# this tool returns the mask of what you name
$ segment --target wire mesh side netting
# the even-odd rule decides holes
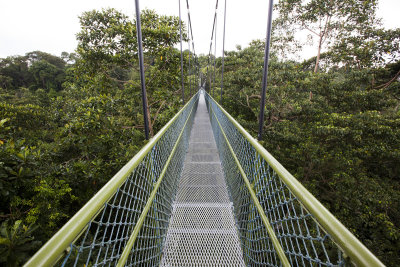
[[[213,130],[230,195],[232,201],[245,261],[248,266],[280,266],[281,262],[263,223],[233,156],[229,148],[228,141],[234,152],[256,195],[291,266],[343,266],[347,265],[339,248],[317,222],[313,216],[302,205],[268,163],[241,133],[211,98],[207,94],[206,98]]]
[[[197,107],[198,95],[196,95],[171,125],[111,198],[88,224],[79,237],[70,246],[69,251],[65,257],[58,262],[63,266],[114,266],[118,261],[147,202],[162,171],[166,167],[166,171],[162,181],[141,228],[125,266],[158,266],[162,256],[163,246],[172,210],[172,203],[174,199],[187,148],[194,116]],[[171,157],[168,167],[166,165],[169,157]],[[175,147],[175,153],[171,153]]]

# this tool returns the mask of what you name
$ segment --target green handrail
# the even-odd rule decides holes
[[[117,173],[73,216],[51,239],[46,242],[41,248],[29,261],[25,263],[24,267],[51,266],[57,262],[62,257],[63,253],[68,252],[69,245],[75,241],[85,229],[87,225],[103,208],[106,202],[108,202],[113,196],[119,187],[125,182],[128,177],[157,143],[157,142],[177,119],[179,116],[198,94],[197,92],[185,105],[154,137],[150,139],[148,143]]]
[[[159,187],[165,175],[172,158],[174,155],[181,138],[184,132],[186,125],[190,119],[191,115],[193,111],[193,107],[188,116],[176,142],[160,175],[155,185],[139,219],[135,226],[130,238],[129,239],[117,264],[117,267],[123,267],[128,259],[129,255],[141,229],[148,212],[150,209],[155,197]]]
[[[350,258],[352,262],[358,266],[369,266],[373,267],[378,266],[386,266],[367,248],[331,213],[292,175],[254,138],[224,109],[207,93],[208,98],[212,100],[215,105],[219,108],[233,125],[254,148],[269,165],[273,169],[294,195],[306,209],[316,220],[322,227],[333,239],[333,240],[346,255]]]
[[[279,241],[276,236],[270,223],[250,183],[245,172],[238,159],[218,119],[214,112],[212,111],[212,107],[210,107],[211,111],[210,114],[213,114],[218,124],[231,153],[240,172],[244,181],[246,186],[250,193],[250,195],[255,205],[271,239],[277,253],[281,261],[282,265],[286,267],[290,266],[290,264]]]

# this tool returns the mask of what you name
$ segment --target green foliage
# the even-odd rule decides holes
[[[41,243],[40,241],[35,241],[32,235],[37,228],[32,226],[33,225],[28,226],[24,225],[21,220],[17,220],[13,225],[8,221],[3,222],[0,228],[0,263],[5,264],[5,266],[18,266],[25,262],[25,261],[29,259],[30,255]]]
[[[397,62],[400,58],[400,29],[386,29],[375,27],[369,27],[360,34],[358,35],[347,35],[336,42],[329,54],[329,58],[334,62],[340,62],[350,66],[355,66],[359,68],[363,68],[377,66],[383,66],[390,62]]]
[[[19,89],[23,87],[28,88],[33,91],[42,88],[48,92],[52,90],[57,91],[62,90],[62,85],[66,79],[66,72],[70,65],[66,63],[63,59],[41,51],[32,51],[23,56],[8,57],[4,59],[0,59],[0,88],[6,89],[11,91]],[[64,58],[69,58],[69,54],[64,51]]]
[[[353,66],[359,66],[362,64],[371,64],[378,59],[380,53],[386,50],[396,42],[396,38],[391,37],[391,42],[388,46],[382,42],[385,38],[382,34],[382,30],[376,30],[380,22],[376,17],[376,12],[378,1],[376,0],[354,1],[350,0],[338,1],[314,0],[309,1],[301,0],[287,1],[281,0],[274,6],[280,16],[274,21],[274,32],[273,37],[276,43],[273,47],[274,49],[287,51],[286,47],[295,47],[301,49],[302,44],[316,44],[317,49],[314,67],[314,72],[317,72],[320,64],[320,58],[322,50],[328,50],[333,47],[341,47],[331,54],[335,62],[344,62]],[[303,37],[307,33],[307,40],[300,41],[298,32],[302,32]],[[323,65],[330,63],[325,61]],[[387,31],[386,35],[391,31]]]
[[[23,86],[26,87],[32,83],[32,77],[29,72],[28,61],[26,56],[18,56],[14,57],[9,57],[4,59],[0,59],[0,84],[2,88],[7,89],[13,89],[18,88]]]
[[[80,78],[84,77],[88,82],[101,82],[100,86],[107,89],[120,84],[130,78],[132,68],[137,68],[137,49],[136,28],[135,21],[130,21],[127,16],[114,9],[104,9],[100,11],[95,10],[83,13],[80,18],[80,22],[82,30],[76,35],[79,42],[77,50],[79,57],[76,68],[77,70],[76,75]],[[180,40],[179,31],[179,22],[178,18],[171,16],[161,16],[150,10],[142,10],[141,17],[143,40],[143,48],[147,58],[150,62],[154,62],[155,58],[159,58],[169,50]]]
[[[120,90],[132,90],[138,101],[140,97],[140,86],[139,82],[136,30],[135,21],[130,21],[127,16],[114,9],[105,9],[98,11],[84,12],[80,19],[82,30],[77,34],[78,44],[77,50],[79,57],[74,68],[75,83],[95,94],[110,94],[115,97]],[[151,10],[142,10],[141,19],[143,39],[143,47],[145,55],[146,81],[148,111],[150,118],[150,129],[151,135],[165,123],[177,109],[180,93],[180,56],[178,50],[173,47],[180,39],[179,30],[179,21],[178,17],[159,15]],[[141,104],[131,106],[134,115],[141,113]],[[185,66],[188,60],[188,55],[185,55]]]

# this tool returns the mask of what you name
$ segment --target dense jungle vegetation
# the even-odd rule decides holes
[[[298,1],[279,1],[276,6],[267,92],[265,131],[261,143],[372,251],[388,266],[397,266],[400,256],[400,53],[400,29],[383,29],[375,14],[378,0],[358,1]],[[74,53],[64,53],[59,57],[40,51],[30,52],[23,56],[11,56],[0,60],[0,265],[15,266],[21,265],[81,207],[145,144],[137,54],[136,25],[127,16],[113,9],[87,11],[80,16],[81,31],[77,33],[78,47]],[[142,13],[142,25],[151,134],[155,133],[181,108],[180,52],[174,47],[179,41],[179,21],[177,17],[160,15],[145,9]],[[256,137],[265,42],[255,39],[248,47],[226,52],[222,106]],[[217,70],[214,84],[210,84],[212,72],[206,73],[208,57],[200,56],[199,62],[207,90],[219,101],[221,78],[221,58],[216,59]],[[303,61],[290,58],[303,46],[295,34],[300,31],[310,34],[307,42],[314,38],[317,44],[315,57]],[[185,66],[186,88],[194,77]],[[184,65],[188,65],[189,53],[185,50]]]

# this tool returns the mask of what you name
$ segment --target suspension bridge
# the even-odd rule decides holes
[[[251,135],[201,87],[175,116],[94,196],[24,265],[28,267],[47,266],[265,266],[385,266]],[[146,94],[144,82],[143,57],[138,0],[136,0],[136,16],[145,128],[148,123],[146,108]],[[270,0],[269,29],[267,36],[262,95],[265,97],[272,4]],[[185,104],[182,56],[182,32],[180,28],[181,40],[182,99]],[[194,48],[188,1],[186,1],[189,21],[188,35]],[[261,135],[265,103],[261,102],[259,139]],[[216,24],[217,13],[215,11],[209,57],[209,64]],[[223,55],[222,68],[221,101],[223,85]],[[215,83],[215,60],[214,56],[214,78]],[[181,23],[180,4],[179,15]]]
[[[57,264],[64,266],[344,266],[352,263],[358,266],[384,266],[381,262],[282,166],[217,103],[204,90],[200,90],[107,184],[55,235],[27,262],[25,266],[51,266]]]

